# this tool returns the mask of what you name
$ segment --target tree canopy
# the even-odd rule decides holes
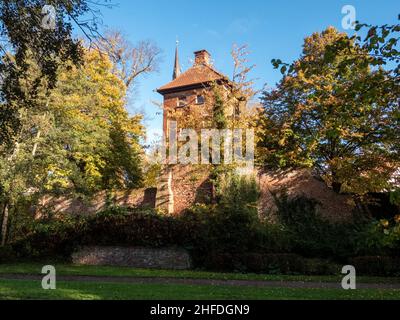
[[[265,165],[281,167],[307,166],[316,169],[336,191],[350,191],[362,193],[387,188],[392,173],[399,167],[399,156],[395,149],[399,139],[399,110],[398,105],[399,85],[392,71],[377,67],[367,48],[360,45],[346,35],[331,27],[320,33],[316,33],[305,39],[302,56],[291,65],[282,64],[280,60],[273,61],[276,67],[280,66],[284,76],[275,89],[265,90],[262,97],[264,107],[259,155]],[[337,43],[348,43],[340,48]],[[342,49],[332,50],[333,45]]]
[[[142,183],[141,159],[143,152],[140,141],[144,134],[141,115],[130,116],[125,108],[127,89],[124,83],[113,72],[113,65],[108,56],[95,49],[84,49],[83,62],[79,68],[71,62],[59,68],[57,82],[52,90],[48,91],[45,85],[38,88],[37,101],[42,101],[37,109],[21,106],[19,110],[20,128],[19,135],[11,154],[6,151],[7,145],[0,146],[0,202],[5,206],[7,213],[16,214],[18,205],[22,201],[32,200],[33,204],[44,194],[79,196],[90,196],[99,191],[139,187]],[[30,58],[27,62],[27,75],[35,75],[39,66]],[[21,82],[21,90],[29,90],[30,81]],[[3,225],[7,225],[7,221],[3,221]]]
[[[0,144],[8,144],[12,146],[21,126],[19,115],[19,105],[35,109],[39,103],[36,99],[44,80],[46,83],[46,87],[50,89],[55,86],[59,66],[65,61],[70,60],[76,65],[82,62],[82,44],[72,36],[74,25],[89,37],[97,36],[97,5],[102,4],[83,0],[54,0],[50,1],[36,0],[2,0],[0,4],[0,55],[1,93],[0,124],[2,129],[0,133]],[[43,27],[43,21],[45,17],[42,12],[45,5],[51,5],[55,8],[54,23],[54,28],[49,29]],[[29,58],[37,62],[37,73],[29,75]],[[28,90],[21,90],[22,83],[27,76],[34,77]],[[82,16],[86,16],[85,22],[80,20]]]

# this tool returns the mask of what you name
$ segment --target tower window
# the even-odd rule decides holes
[[[235,106],[234,111],[234,116],[238,118],[239,116],[240,118],[241,113],[240,108],[239,106]]]
[[[180,96],[178,99],[177,107],[185,107],[187,104],[187,100],[186,96]]]
[[[197,95],[196,100],[196,104],[201,105],[205,103],[205,99],[203,95]]]

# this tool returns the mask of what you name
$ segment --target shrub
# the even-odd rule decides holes
[[[193,253],[196,262],[201,266],[205,263],[204,258],[209,251],[228,252],[247,252],[250,250],[260,249],[264,236],[258,217],[258,213],[256,204],[258,197],[258,193],[257,186],[254,179],[245,177],[240,177],[230,172],[224,172],[220,175],[217,175],[217,186],[218,203],[213,205],[197,205],[187,211],[183,217],[179,219],[182,223],[190,229],[189,244],[193,249]]]
[[[8,263],[13,262],[17,260],[17,255],[10,245],[5,247],[0,247],[0,263]]]
[[[202,267],[203,267],[208,270],[221,271],[229,272],[230,271],[234,271],[234,259],[232,254],[226,253],[214,253],[214,252],[206,255]]]
[[[400,257],[376,256],[365,256],[363,257],[359,257],[353,258],[349,260],[349,264],[354,266],[356,268],[357,274],[361,275],[372,276],[400,276]]]
[[[19,257],[29,257],[35,259],[46,257],[58,257],[56,258],[69,257],[81,241],[81,235],[85,233],[87,226],[86,219],[78,218],[67,218],[51,221],[39,222],[32,226],[25,238],[12,244],[14,251],[17,252]]]
[[[123,216],[107,216],[101,215],[89,220],[87,232],[83,235],[82,242],[89,245],[110,245],[133,246],[150,246],[157,247],[178,245],[184,245],[187,233],[183,229],[183,225],[176,219],[146,212],[138,212]]]
[[[269,254],[264,256],[265,269],[263,269],[269,273],[286,274],[290,274],[303,273],[304,269],[304,259],[299,256],[295,254]]]
[[[212,270],[230,272],[234,271],[270,274],[295,274],[318,275],[333,275],[338,274],[341,270],[339,266],[326,260],[318,259],[307,259],[295,254],[284,254],[280,253],[274,254],[252,253],[219,253],[213,252],[207,256],[207,260],[205,267]]]
[[[276,203],[278,207],[278,213],[279,221],[287,232],[289,237],[293,252],[309,257],[316,257],[343,260],[355,254],[357,247],[356,239],[357,231],[364,226],[364,223],[332,223],[321,218],[317,213],[316,209],[318,202],[303,196],[299,196],[289,200],[288,195],[284,194],[279,197],[275,195]]]
[[[129,214],[129,209],[124,207],[110,206],[108,209],[101,212],[97,214],[97,217],[106,216],[121,216]]]
[[[68,259],[78,247],[88,245],[121,246],[166,247],[176,246],[188,249],[195,267],[223,271],[296,274],[336,274],[341,269],[330,261],[345,263],[353,256],[398,255],[399,251],[400,217],[392,222],[332,224],[318,217],[315,211],[316,201],[299,197],[294,199],[281,198],[279,204],[280,224],[270,224],[259,221],[257,215],[257,209],[250,203],[243,202],[239,205],[224,201],[213,205],[197,205],[180,217],[169,217],[157,214],[154,210],[111,208],[94,216],[86,217],[64,218],[56,220],[46,219],[26,228],[27,237],[13,243],[11,248],[0,250],[0,261],[10,261],[16,258],[26,258],[39,259],[51,257]],[[358,258],[357,263],[362,273],[379,275],[394,274],[397,264],[388,258],[371,263],[371,267],[365,266],[369,261]]]
[[[149,246],[153,247],[174,246],[184,246],[188,242],[187,237],[190,233],[189,229],[177,219],[158,215],[153,211],[146,210],[128,211],[113,208],[92,217],[77,217],[73,219],[65,219],[43,222],[39,222],[30,229],[26,238],[13,243],[13,248],[21,256],[25,256],[33,258],[60,257],[69,258],[73,251],[81,246],[90,245],[100,245],[109,246],[113,245],[122,246]]]
[[[233,173],[222,175],[219,181],[219,185],[217,188],[217,193],[219,196],[219,202],[223,207],[227,207],[232,209],[236,211],[241,210],[245,208],[256,208],[256,205],[259,198],[259,190],[254,176],[240,176]]]
[[[396,216],[392,221],[387,220],[373,221],[366,225],[357,233],[357,255],[391,255],[398,256],[400,252],[400,217]]]
[[[342,266],[331,262],[331,261],[320,259],[305,259],[304,262],[304,269],[303,274],[308,275],[336,275],[340,273]]]

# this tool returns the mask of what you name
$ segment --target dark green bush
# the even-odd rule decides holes
[[[262,273],[311,274],[337,274],[341,268],[332,261],[345,265],[349,258],[359,255],[399,255],[399,236],[400,224],[395,224],[391,227],[380,226],[376,223],[361,223],[333,224],[320,218],[315,211],[317,203],[313,200],[300,197],[294,199],[282,198],[277,199],[280,223],[276,224],[263,223],[258,219],[256,205],[249,203],[239,196],[241,188],[232,187],[230,197],[222,197],[218,204],[195,206],[180,217],[170,217],[159,215],[153,210],[112,208],[94,216],[43,220],[26,227],[26,237],[12,243],[12,248],[0,250],[0,262],[20,258],[41,259],[51,257],[68,259],[78,247],[87,245],[118,246],[168,247],[175,246],[187,248],[190,252],[195,267],[220,271],[233,271]],[[355,262],[362,273],[380,275],[394,274],[398,264],[392,262],[359,258]],[[253,188],[246,186],[250,193]]]
[[[179,219],[190,231],[187,244],[191,250],[195,265],[202,266],[206,264],[209,257],[209,252],[225,252],[229,253],[260,252],[266,249],[265,246],[273,246],[277,240],[270,240],[268,235],[263,228],[258,218],[257,202],[258,196],[258,192],[257,185],[254,179],[240,177],[231,172],[226,172],[223,174],[218,175],[218,189],[217,187],[218,201],[216,205],[198,205],[189,210]],[[273,251],[277,251],[274,246]]]
[[[357,243],[357,250],[356,255],[363,256],[383,255],[392,256],[400,256],[400,219],[396,218],[391,221],[387,220],[373,221],[365,225],[362,229],[358,230],[356,237]]]
[[[317,213],[318,202],[303,196],[300,196],[290,199],[285,194],[279,197],[275,196],[276,203],[278,207],[278,216],[280,222],[289,235],[293,251],[304,256],[314,258],[325,258],[343,260],[354,255],[358,251],[357,240],[358,233],[366,226],[365,221],[341,223],[333,223],[323,219]]]
[[[355,267],[358,275],[373,276],[400,276],[400,257],[376,256],[365,256],[363,257],[358,257],[349,259],[349,264]]]
[[[250,253],[235,254],[229,253],[213,253],[208,256],[206,264],[207,269],[218,271],[233,271],[259,273],[275,273],[286,274],[301,273],[303,270],[303,259],[297,255],[291,254],[272,254]]]
[[[307,259],[295,254],[273,254],[251,253],[232,254],[232,253],[214,253],[207,255],[208,259],[204,266],[209,270],[230,272],[234,271],[239,272],[245,272],[269,274],[295,274],[318,275],[334,275],[339,273],[341,268],[337,265],[325,260],[315,259]]]
[[[14,250],[21,256],[28,256],[33,258],[54,256],[68,258],[74,250],[80,246],[89,245],[100,245],[109,246],[113,245],[122,246],[149,246],[153,247],[174,246],[185,246],[189,240],[187,238],[190,233],[187,226],[177,219],[158,215],[154,212],[137,210],[129,211],[113,209],[106,211],[92,217],[78,217],[74,219],[60,219],[49,222],[38,222],[31,229],[25,239],[15,242],[13,245]]]
[[[298,255],[292,254],[269,254],[264,256],[264,262],[265,266],[264,269],[266,273],[289,274],[303,273],[304,269],[304,259]]]
[[[14,251],[17,252],[19,257],[37,259],[45,257],[56,257],[58,258],[69,257],[70,255],[80,243],[83,235],[87,229],[87,222],[85,218],[60,219],[49,221],[37,222],[36,224],[32,225],[25,238],[12,244]]]
[[[303,274],[308,275],[336,275],[340,273],[342,268],[342,266],[332,262],[328,260],[313,258],[315,259],[305,259],[304,262],[304,267]]]
[[[197,206],[191,211],[186,213],[181,219],[182,223],[190,232],[187,243],[192,251],[195,264],[201,266],[207,263],[209,252],[230,253],[244,253],[248,252],[271,253],[281,253],[290,252],[290,245],[288,235],[280,226],[276,225],[264,224],[260,222],[254,224],[253,213],[243,210],[238,212],[214,206]]]
[[[12,247],[8,246],[4,247],[0,247],[0,263],[8,263],[13,262],[17,260],[17,255],[13,249]]]

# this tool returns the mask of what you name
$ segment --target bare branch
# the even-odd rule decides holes
[[[115,31],[111,31],[106,34],[105,41],[102,42],[101,49],[107,53],[114,65],[114,74],[118,76],[125,84],[128,89],[134,86],[136,81],[140,76],[144,76],[153,72],[157,72],[159,67],[161,50],[155,43],[149,40],[141,41],[134,46],[128,41],[124,37],[121,32]]]

